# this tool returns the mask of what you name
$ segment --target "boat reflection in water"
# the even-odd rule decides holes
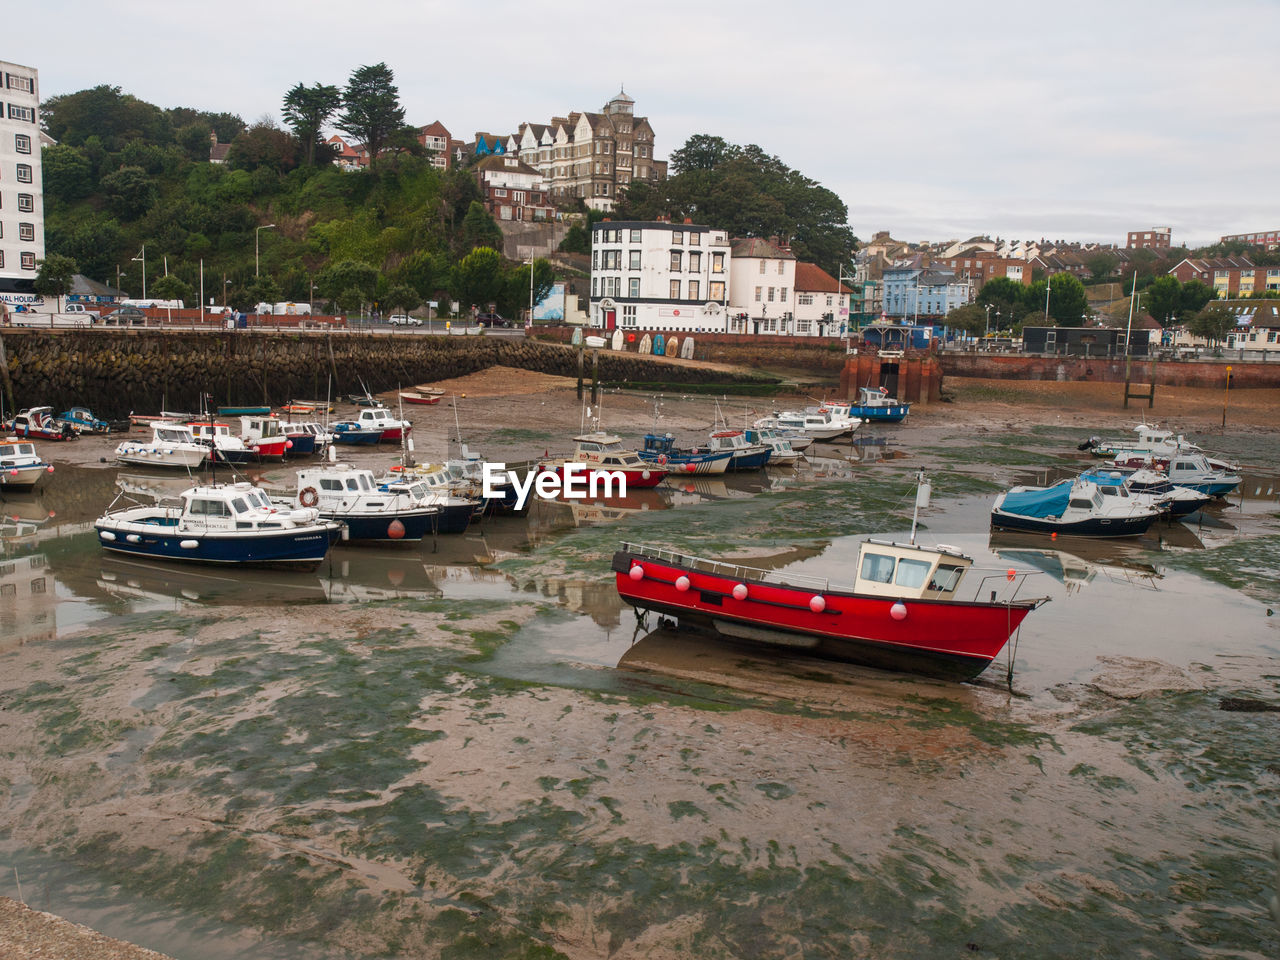
[[[530,533],[544,535],[556,530],[613,523],[631,515],[652,510],[667,510],[673,505],[671,490],[664,485],[650,488],[630,488],[625,496],[599,497],[588,499],[534,499],[528,513]]]
[[[124,601],[170,604],[174,601],[220,605],[349,603],[406,598],[435,599],[442,595],[419,556],[388,551],[384,553],[336,548],[316,572],[265,570],[249,571],[179,567],[140,559],[103,556],[96,575],[96,587],[103,593]]]
[[[1040,571],[1063,584],[1069,593],[1078,591],[1100,576],[1114,583],[1126,583],[1141,589],[1157,590],[1164,574],[1148,560],[1151,552],[1137,543],[1114,540],[1092,540],[1084,538],[1062,538],[1051,548],[1046,548],[1043,535],[1000,531],[990,536],[989,547],[1003,562]],[[1069,540],[1069,549],[1064,549],[1063,542]]]

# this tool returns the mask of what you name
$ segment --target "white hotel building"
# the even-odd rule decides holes
[[[35,69],[0,60],[0,298],[11,305],[36,302],[32,286],[37,273],[37,263],[45,256],[41,163],[38,117],[38,74]]]
[[[590,311],[589,325],[601,329],[641,329],[653,331],[727,332],[731,251],[726,231],[690,224],[607,220],[593,224]]]

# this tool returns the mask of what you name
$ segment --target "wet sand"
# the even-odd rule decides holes
[[[1099,662],[1091,681],[1015,696],[995,676],[963,687],[802,660],[785,669],[745,648],[657,630],[629,645],[600,693],[575,680],[524,685],[470,666],[467,657],[541,623],[550,653],[580,658],[584,626],[561,620],[562,599],[586,588],[570,579],[542,592],[551,563],[530,575],[509,574],[526,592],[510,597],[505,577],[461,608],[429,601],[268,609],[230,604],[124,621],[11,652],[2,683],[0,825],[108,875],[132,855],[163,875],[153,895],[182,902],[180,887],[202,873],[229,871],[201,913],[299,938],[313,956],[438,955],[444,942],[496,957],[545,947],[576,958],[909,955],[981,949],[1006,957],[1026,924],[1027,955],[1105,954],[1105,941],[1138,930],[1157,943],[1165,912],[1150,899],[1178,900],[1174,926],[1201,923],[1186,905],[1202,875],[1178,845],[1206,826],[1179,771],[1209,764],[1200,756],[1175,757],[1171,745],[1197,738],[1219,750],[1218,737],[1179,726],[1196,692],[1228,688],[1273,698],[1274,663],[1255,655],[1213,659],[1201,670],[1148,657]],[[932,459],[911,451],[1045,427],[1116,435],[1141,418],[1146,408],[1123,410],[1117,385],[947,381],[949,402],[917,409],[894,438],[912,467]],[[571,380],[494,369],[438,385],[457,397],[462,436],[492,461],[564,451],[582,423]],[[1222,394],[1169,387],[1145,418],[1204,440],[1276,436],[1280,391],[1235,391],[1221,430]],[[412,410],[418,460],[434,459],[457,431],[450,404]],[[633,439],[653,424],[653,399],[613,392],[604,397],[603,424]],[[717,414],[711,397],[661,397],[662,429],[695,437]],[[88,438],[48,450],[55,460],[100,467],[118,438]],[[1245,766],[1185,778],[1203,790],[1245,792],[1266,775]],[[1210,822],[1214,841],[1257,870],[1244,827]],[[1088,728],[1107,721],[1153,742],[1151,757]],[[723,401],[729,423],[793,401]],[[1052,944],[1086,912],[1094,924],[1063,954]],[[1138,727],[1116,704],[1148,700],[1152,718]],[[865,925],[847,924],[848,901],[886,896],[868,904]],[[231,872],[216,851],[234,845],[247,869]],[[1123,846],[1119,865],[1097,863],[1090,850]],[[62,690],[77,716],[61,720],[48,707]],[[742,900],[730,906],[698,893],[720,885]],[[1264,933],[1255,951],[1222,932],[1241,957],[1263,956]],[[612,638],[588,670],[611,671]],[[1169,957],[1197,952],[1173,935]],[[1269,735],[1234,729],[1246,744]],[[1165,877],[1162,856],[1183,867]]]

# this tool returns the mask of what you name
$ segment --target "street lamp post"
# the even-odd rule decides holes
[[[992,305],[989,303],[985,305],[986,313],[986,329],[985,333],[989,336],[990,332],[990,317]],[[997,311],[997,319],[999,315]]]
[[[259,237],[261,229],[271,229],[277,225],[273,224],[261,225],[255,228],[255,278],[259,277]]]
[[[1051,288],[1051,283],[1052,275],[1048,275],[1046,278],[1046,291],[1045,314],[1045,323],[1047,327],[1049,324],[1049,303]]]
[[[145,243],[141,249],[139,256],[132,258],[133,261],[141,261],[142,281],[142,299],[146,300],[146,285],[145,262]]]

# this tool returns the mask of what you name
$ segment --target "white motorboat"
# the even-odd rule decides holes
[[[1108,496],[1092,481],[1076,478],[1064,480],[1049,487],[1016,486],[998,496],[991,511],[991,526],[998,530],[1011,530],[1091,537],[1115,537],[1138,536],[1145,532],[1162,511],[1124,493]]]
[[[158,467],[190,470],[201,466],[206,460],[210,452],[209,446],[197,440],[187,425],[164,422],[151,423],[152,436],[149,441],[125,440],[116,447],[116,459],[121,462],[137,466]]]
[[[413,497],[408,492],[380,487],[371,471],[346,464],[331,464],[297,471],[297,496],[289,501],[276,500],[292,507],[315,508],[323,518],[340,521],[346,526],[350,541],[417,542],[437,528],[440,511],[437,507]]]
[[[16,437],[9,437],[0,442],[0,487],[13,490],[32,490],[45,475],[53,472],[54,467],[43,459],[36,451],[35,444],[30,441]]]

